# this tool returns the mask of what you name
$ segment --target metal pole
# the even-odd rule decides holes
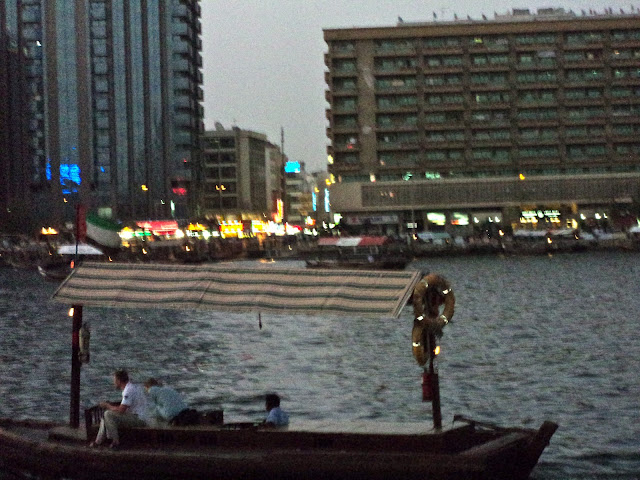
[[[71,377],[70,400],[70,424],[71,428],[78,428],[80,423],[80,374],[81,364],[79,356],[79,332],[82,325],[82,305],[73,305],[72,340]]]
[[[439,384],[437,369],[434,364],[435,362],[436,355],[435,351],[437,346],[435,333],[428,333],[428,342],[430,350],[429,363],[429,373],[431,382],[432,394],[432,410],[434,429],[438,430],[442,430],[442,420],[440,399]]]
[[[281,165],[282,183],[281,187],[282,191],[282,203],[283,215],[282,222],[286,229],[286,225],[288,217],[287,211],[288,203],[286,197],[286,165],[284,149],[284,130],[281,126],[281,143],[280,147],[281,153]]]

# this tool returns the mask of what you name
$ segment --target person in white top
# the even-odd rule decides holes
[[[98,433],[95,440],[89,445],[93,447],[102,445],[107,439],[111,440],[111,448],[117,448],[120,443],[118,429],[121,426],[145,426],[147,422],[147,399],[142,385],[131,383],[128,374],[126,370],[117,370],[113,376],[114,385],[118,390],[122,390],[122,402],[118,405],[114,405],[108,402],[101,402],[100,406],[105,409],[104,415],[100,425]]]
[[[280,397],[274,393],[270,393],[265,396],[265,408],[268,413],[264,423],[264,427],[284,427],[289,425],[289,414],[280,408]]]

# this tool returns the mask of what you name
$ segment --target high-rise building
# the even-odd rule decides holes
[[[27,95],[28,139],[27,153],[19,158],[2,158],[2,165],[19,163],[28,172],[29,182],[23,186],[31,195],[31,223],[64,221],[73,218],[75,204],[82,204],[106,217],[129,219],[156,217],[184,217],[198,212],[200,174],[199,139],[203,126],[200,21],[199,0],[131,0],[123,2],[92,0],[55,2],[46,0],[4,0],[5,25],[9,44],[17,47],[16,71],[23,75],[20,87]]]
[[[27,115],[27,95],[24,89],[24,71],[19,68],[23,53],[10,33],[6,19],[6,5],[0,2],[0,93],[0,152],[0,232],[18,233],[23,225],[23,218],[32,208],[28,194],[31,181],[26,163],[19,160],[28,157]]]
[[[205,132],[201,139],[203,150],[203,186],[203,214],[211,219],[216,218],[220,220],[248,220],[252,219],[271,220],[276,206],[273,196],[278,180],[272,177],[271,163],[274,146],[267,139],[266,135],[236,127],[225,129],[220,123],[216,123],[216,129]]]
[[[539,9],[536,14],[520,9],[491,20],[461,20],[415,24],[402,22],[393,27],[329,29],[323,31],[329,49],[325,59],[327,67],[330,171],[336,181],[331,190],[332,208],[360,223],[380,220],[404,228],[409,224],[429,225],[429,213],[440,213],[448,225],[455,224],[459,214],[504,215],[516,227],[524,211],[548,212],[562,222],[606,211],[613,214],[632,209],[640,197],[640,13],[633,13],[577,14],[559,9]]]

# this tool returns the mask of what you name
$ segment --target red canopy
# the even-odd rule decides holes
[[[390,238],[385,236],[363,236],[359,237],[323,237],[318,240],[318,246],[354,247],[373,246],[380,246],[390,241]]]

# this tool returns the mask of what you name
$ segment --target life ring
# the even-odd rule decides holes
[[[427,274],[418,284],[415,288],[412,296],[414,313],[414,323],[412,331],[412,349],[413,355],[419,365],[424,366],[429,358],[429,352],[428,337],[430,332],[441,337],[443,327],[452,319],[455,309],[455,296],[449,282],[443,277],[437,274]],[[441,305],[444,305],[443,313],[439,314]]]

